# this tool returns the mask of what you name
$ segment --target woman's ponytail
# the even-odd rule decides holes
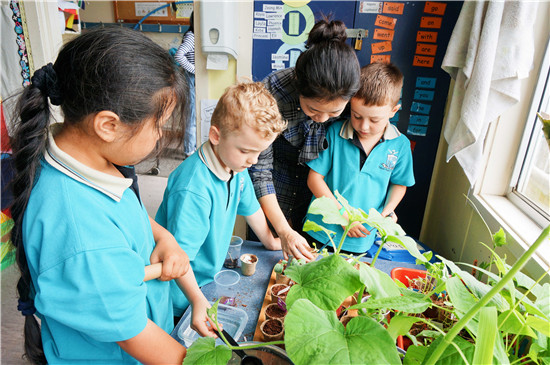
[[[14,197],[14,201],[11,207],[11,211],[14,223],[11,235],[12,241],[17,250],[16,257],[21,274],[17,287],[19,297],[18,308],[25,317],[25,357],[34,364],[46,364],[41,339],[40,328],[34,314],[36,310],[31,293],[32,283],[22,239],[22,232],[23,216],[31,194],[32,189],[40,173],[41,161],[46,148],[48,128],[51,114],[48,100],[48,96],[54,105],[61,105],[62,97],[58,87],[56,74],[51,63],[35,72],[31,80],[31,85],[26,88],[20,98],[17,107],[19,118],[14,135],[11,141],[13,152],[13,165],[16,171],[15,177],[11,185]]]

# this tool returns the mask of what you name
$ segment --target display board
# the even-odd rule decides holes
[[[160,7],[164,7],[156,12],[147,17],[143,22],[145,24],[168,24],[189,25],[189,19],[190,15],[193,10],[193,3],[180,3],[169,1],[150,1],[145,0],[129,1],[124,0],[122,1],[113,1],[115,19],[117,22],[130,23],[136,23],[146,16],[152,11]]]
[[[391,62],[397,65],[404,74],[404,84],[401,102],[402,108],[391,121],[411,140],[416,184],[410,188],[396,211],[400,223],[408,234],[414,237],[419,236],[441,131],[450,78],[440,67],[453,29],[462,6],[460,1],[439,2],[403,1],[301,1],[290,2],[274,1],[254,1],[253,58],[252,71],[254,80],[260,80],[274,70],[293,66],[304,47],[308,32],[322,15],[331,15],[332,19],[342,20],[348,28],[367,35],[361,39],[349,38],[348,42],[356,49],[359,62],[363,66],[373,61]]]

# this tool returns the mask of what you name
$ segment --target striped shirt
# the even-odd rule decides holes
[[[276,194],[280,206],[287,219],[292,218],[298,208],[307,209],[311,195],[307,183],[309,168],[305,163],[318,157],[319,153],[327,148],[325,133],[327,127],[340,117],[330,119],[324,123],[317,123],[310,119],[301,109],[298,92],[293,81],[295,77],[294,67],[276,71],[266,77],[263,82],[276,100],[283,119],[288,122],[288,126],[276,140],[273,144],[260,154],[257,164],[248,169],[258,198],[271,194]]]
[[[175,60],[187,71],[195,75],[195,48],[194,33],[191,31],[187,31],[184,35],[182,43],[179,47],[175,55]]]

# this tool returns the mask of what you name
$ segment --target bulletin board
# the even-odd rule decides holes
[[[269,1],[255,0],[254,5],[253,53],[252,71],[254,80],[261,80],[275,70],[294,66],[297,58],[304,49],[309,31],[322,14],[332,15],[332,19],[344,21],[348,29],[365,31],[361,41],[348,37],[348,43],[355,48],[361,67],[374,61],[391,62],[398,66],[404,75],[404,84],[401,101],[402,107],[391,121],[411,142],[416,183],[410,188],[396,211],[400,223],[409,235],[418,238],[421,227],[442,127],[450,79],[449,75],[440,68],[448,43],[462,6],[462,1],[368,1],[354,0],[332,1]]]
[[[144,17],[152,11],[164,5],[170,5],[160,10],[148,17],[142,22],[145,24],[166,24],[189,25],[189,19],[190,15],[193,10],[193,3],[188,3],[174,4],[174,1],[143,0],[129,1],[123,0],[121,1],[113,1],[115,19],[117,22],[132,23],[137,23]]]

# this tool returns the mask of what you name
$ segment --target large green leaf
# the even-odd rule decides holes
[[[418,250],[417,244],[415,240],[408,236],[401,235],[401,236],[388,235],[386,238],[386,241],[394,242],[402,246],[415,258],[420,262],[424,263],[428,262],[427,258]]]
[[[366,223],[373,227],[377,228],[383,238],[390,235],[395,236],[405,236],[406,234],[405,232],[399,224],[395,223],[391,217],[383,217],[375,208],[371,208],[368,214],[368,218]]]
[[[311,262],[302,266],[295,266],[287,267],[285,274],[298,284],[293,285],[287,296],[286,303],[290,309],[295,301],[301,298],[307,298],[317,306],[326,310],[336,310],[342,303],[344,299],[356,292],[362,286],[359,276],[359,272],[342,257],[334,254],[317,261]]]
[[[492,287],[479,281],[473,276],[469,273],[461,269],[455,264],[451,261],[445,259],[445,258],[438,256],[452,272],[460,277],[469,290],[479,299],[489,292]],[[487,305],[492,305],[496,306],[499,311],[504,311],[509,309],[510,307],[507,301],[506,302],[500,294],[496,294],[490,301]],[[514,289],[512,284],[512,293]]]
[[[505,333],[514,334],[525,335],[533,338],[537,338],[537,336],[533,330],[526,324],[526,320],[523,315],[516,310],[510,310],[500,313],[498,317],[499,330]]]
[[[461,319],[478,301],[467,289],[464,285],[459,277],[453,275],[447,282],[447,291],[449,295],[449,298],[452,304],[455,309],[455,314]],[[466,326],[475,334],[477,334],[477,330],[478,324],[479,312],[471,319]]]
[[[299,299],[291,307],[285,319],[285,347],[288,355],[296,365],[309,364],[363,364],[367,363],[378,364],[401,364],[396,348],[395,343],[386,330],[372,319],[365,317],[355,317],[344,327],[339,321],[334,311],[323,311],[306,299]]]
[[[307,213],[313,214],[322,215],[322,222],[329,224],[335,224],[340,225],[347,226],[348,220],[341,215],[338,208],[333,200],[327,197],[322,196],[316,199],[311,203]]]
[[[545,314],[547,318],[550,318],[550,283],[547,283],[543,284],[542,289],[537,297],[537,300],[535,301],[535,305]]]
[[[365,290],[376,299],[387,297],[395,297],[401,294],[399,287],[387,274],[377,269],[366,264],[362,263],[359,268],[360,278],[361,282],[365,285]]]
[[[407,334],[411,328],[414,323],[418,322],[418,318],[404,315],[400,313],[392,317],[388,325],[387,330],[390,335],[392,339],[396,340],[398,336]]]
[[[407,348],[407,351],[404,359],[403,360],[403,365],[418,365],[422,364],[424,358],[428,350],[428,348],[424,346],[414,346],[412,345]]]
[[[431,306],[432,302],[429,296],[424,296],[420,298],[413,296],[396,296],[394,297],[372,298],[363,303],[359,303],[350,307],[350,309],[391,309],[408,313],[421,313]]]
[[[540,332],[544,335],[548,337],[550,337],[550,322],[547,320],[540,318],[532,316],[527,316],[526,320],[526,324],[532,328],[535,329]]]
[[[199,337],[194,341],[192,345],[188,350],[183,362],[183,365],[193,364],[216,365],[226,365],[231,358],[232,352],[226,345],[215,345],[215,339],[210,337]]]

